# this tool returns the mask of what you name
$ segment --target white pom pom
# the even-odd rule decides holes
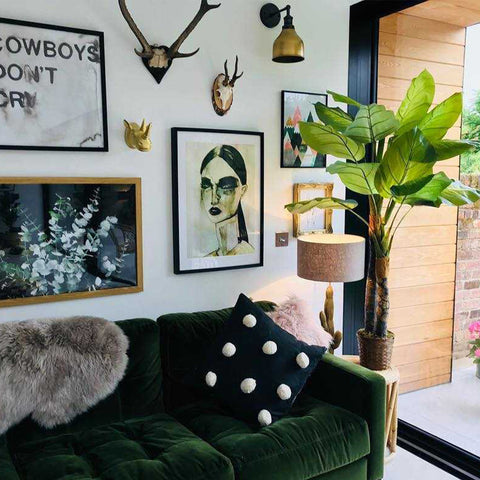
[[[297,364],[303,369],[307,368],[309,366],[310,360],[309,362],[309,357],[303,352],[301,352],[301,353],[297,355],[296,360]]]
[[[246,378],[241,382],[240,387],[243,393],[249,394],[254,391],[256,387],[256,383],[255,379],[251,378]]]
[[[229,342],[223,346],[222,353],[225,357],[232,357],[236,352],[236,346]]]
[[[290,399],[292,394],[291,390],[289,386],[285,384],[281,384],[277,389],[277,394],[281,400],[286,400]]]
[[[206,376],[205,378],[206,384],[210,387],[214,387],[217,381],[217,376],[214,372],[210,371],[209,371]]]
[[[250,314],[247,315],[243,317],[243,324],[248,327],[251,328],[255,327],[257,321],[254,315]]]
[[[274,355],[277,351],[277,345],[275,342],[271,341],[266,341],[262,348],[262,349],[265,354],[270,355]]]
[[[258,415],[258,419],[259,423],[263,426],[267,426],[271,424],[272,422],[272,417],[269,411],[264,409],[265,410],[261,410]]]

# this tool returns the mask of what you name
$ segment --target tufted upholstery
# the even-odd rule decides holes
[[[370,446],[367,423],[360,417],[345,410],[307,396],[302,394],[289,414],[268,427],[262,428],[248,424],[232,416],[228,411],[208,401],[179,408],[174,413],[178,419],[197,435],[206,441],[231,460],[235,471],[235,479],[246,480],[256,478],[264,480],[278,480],[278,471],[282,472],[282,478],[293,480],[309,479],[353,463],[369,454]]]
[[[165,413],[99,427],[72,434],[67,434],[26,443],[19,447],[15,453],[15,464],[21,480],[85,480],[89,479],[108,480],[145,480],[149,479],[178,480],[194,479],[203,480],[220,480],[233,479],[233,470],[229,460],[180,424],[173,418]]]

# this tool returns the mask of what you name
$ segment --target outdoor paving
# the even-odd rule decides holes
[[[471,365],[466,368],[454,368],[452,383],[437,386],[401,395],[399,399],[399,417],[404,420],[470,452],[480,456],[480,379],[475,376],[475,367]]]

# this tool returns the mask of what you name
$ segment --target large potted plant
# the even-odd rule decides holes
[[[459,206],[480,200],[480,192],[448,177],[436,168],[436,163],[459,155],[474,148],[473,141],[443,139],[447,132],[457,121],[462,111],[462,93],[456,93],[431,110],[436,85],[431,74],[425,69],[411,84],[405,98],[396,113],[379,104],[363,105],[349,97],[328,91],[334,100],[354,107],[358,110],[354,117],[338,107],[333,108],[317,103],[316,109],[320,122],[300,122],[300,132],[305,142],[315,151],[346,160],[335,162],[326,169],[329,173],[338,175],[348,190],[368,196],[369,218],[364,218],[356,212],[357,201],[332,197],[314,199],[286,205],[289,212],[301,214],[315,208],[343,209],[358,217],[368,228],[370,251],[367,274],[364,329],[358,331],[360,359],[362,365],[375,370],[381,370],[390,367],[394,336],[387,328],[389,312],[389,295],[388,284],[390,257],[393,241],[397,230],[414,206],[438,207],[442,205]]]

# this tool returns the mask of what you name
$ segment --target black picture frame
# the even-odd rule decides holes
[[[22,145],[21,143],[13,145],[2,145],[0,142],[0,150],[15,150],[38,151],[71,151],[94,152],[109,152],[108,124],[107,105],[106,82],[105,51],[104,32],[73,27],[62,26],[50,24],[26,21],[15,19],[0,17],[0,24],[16,25],[26,27],[59,31],[81,35],[88,35],[98,37],[98,41],[100,58],[100,76],[101,94],[102,110],[101,114],[102,120],[102,133],[104,141],[103,146],[95,147],[59,146],[37,145]]]
[[[284,140],[284,131],[286,120],[285,102],[285,98],[287,94],[293,94],[314,96],[323,97],[324,99],[324,104],[328,105],[328,94],[309,92],[289,90],[281,90],[281,114],[280,137],[280,150],[281,154],[280,159],[280,168],[296,168],[300,169],[311,168],[326,168],[326,155],[323,155],[325,167],[311,166],[292,166],[284,164],[285,157]]]
[[[264,133],[255,131],[216,129],[199,128],[173,127],[171,131],[172,157],[172,199],[173,221],[173,261],[174,273],[178,275],[185,274],[200,273],[260,267],[264,267]],[[200,268],[184,269],[181,267],[180,248],[180,224],[179,201],[179,175],[178,171],[179,163],[179,148],[178,135],[181,133],[198,133],[226,135],[242,135],[258,137],[260,143],[259,162],[260,160],[259,170],[260,174],[259,185],[259,236],[259,261],[257,262],[240,265],[230,266],[223,266],[211,268]]]

